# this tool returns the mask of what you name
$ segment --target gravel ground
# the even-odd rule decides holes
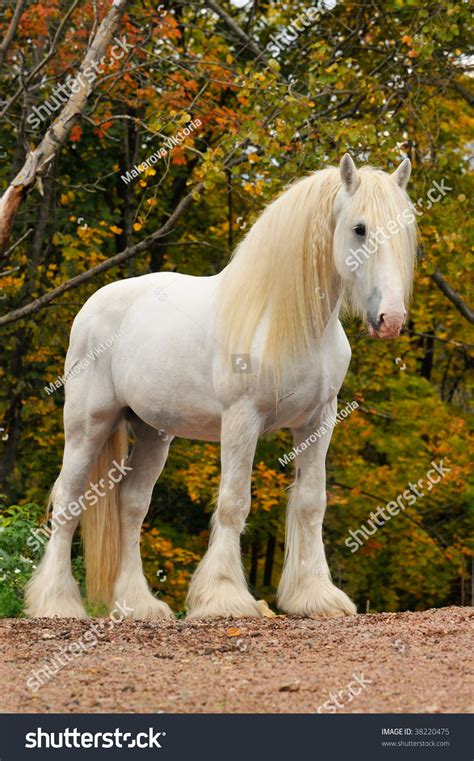
[[[408,712],[441,713],[474,711],[472,667],[474,609],[466,607],[452,607],[421,612],[387,613],[332,619],[304,619],[280,616],[258,620],[180,621],[152,623],[127,621],[113,626],[108,620],[80,621],[70,619],[0,620],[0,682],[2,686],[0,708],[2,712],[61,713],[100,712],[233,713],[313,713],[330,698],[331,691],[336,697],[340,712]],[[48,681],[33,692],[25,682],[55,656],[71,647],[78,652]],[[364,686],[350,702],[346,689],[356,674]],[[97,645],[90,642],[91,625],[100,626]],[[74,644],[82,641],[86,649]],[[29,685],[39,687],[34,679]]]

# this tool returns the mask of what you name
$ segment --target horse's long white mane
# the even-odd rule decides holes
[[[339,169],[331,167],[318,171],[294,184],[267,207],[237,248],[223,276],[220,290],[218,312],[221,335],[226,354],[249,352],[258,326],[265,316],[266,334],[262,364],[277,372],[281,363],[301,357],[315,337],[321,335],[342,289],[342,283],[335,266],[333,254],[333,237],[335,222],[333,212],[334,199],[342,184]],[[369,167],[359,168],[360,186],[350,200],[351,208],[347,208],[348,220],[358,214],[367,221],[369,228],[373,230],[385,227],[389,221],[397,219],[410,205],[409,198],[386,173]],[[407,305],[410,297],[416,248],[416,225],[404,225],[396,235],[391,236],[391,246],[402,276]],[[353,311],[363,315],[363,308],[353,293],[344,293],[344,299]],[[376,249],[365,264],[365,277],[370,279],[378,258]]]

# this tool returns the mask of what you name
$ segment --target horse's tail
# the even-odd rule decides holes
[[[114,481],[108,473],[126,460],[128,450],[126,421],[122,420],[109,438],[102,449],[91,471],[90,480],[92,486],[97,486],[97,491],[90,489],[91,493],[97,496],[97,502],[83,511],[81,519],[81,530],[84,548],[86,575],[87,597],[90,602],[102,602],[108,605],[112,602],[113,586],[117,576],[120,559],[120,481]]]

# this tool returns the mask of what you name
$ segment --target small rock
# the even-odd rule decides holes
[[[299,691],[300,687],[300,683],[298,682],[295,682],[291,683],[285,684],[279,687],[279,691],[282,692],[295,692]]]

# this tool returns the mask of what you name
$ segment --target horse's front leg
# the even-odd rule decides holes
[[[209,547],[192,579],[187,599],[190,618],[241,617],[260,617],[261,613],[257,603],[248,590],[241,561],[240,536],[250,509],[251,491],[251,476],[254,453],[262,422],[252,406],[246,401],[234,405],[223,413],[221,436],[221,479],[217,507],[212,517]]]
[[[334,419],[337,411],[337,399],[325,406],[317,423],[305,429],[293,431],[294,446],[299,447],[308,440],[305,446],[295,457],[295,477],[288,506],[285,555],[285,561],[277,598],[279,607],[287,613],[306,616],[324,616],[331,617],[355,614],[357,610],[349,597],[332,583],[325,553],[322,535],[323,522],[326,506],[326,481],[325,460],[332,432],[331,424],[325,427],[327,431],[314,440],[315,431],[327,420]]]

